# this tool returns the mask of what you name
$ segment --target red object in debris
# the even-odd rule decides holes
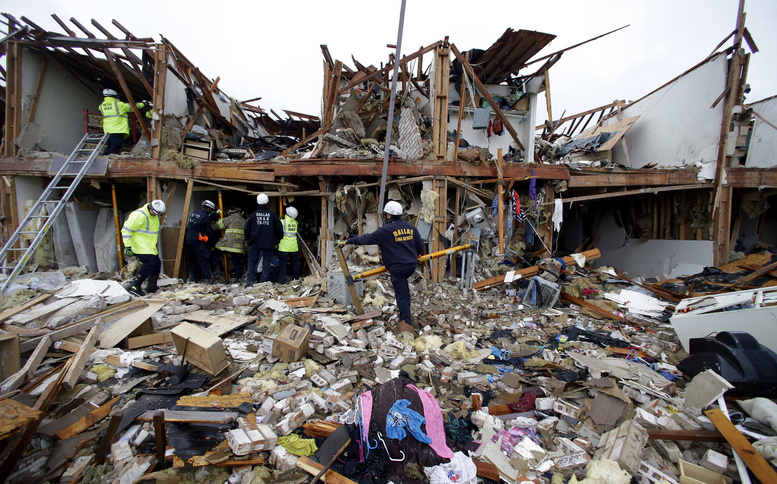
[[[535,409],[535,405],[536,395],[528,393],[522,396],[518,401],[506,404],[508,407],[515,412],[527,412]]]

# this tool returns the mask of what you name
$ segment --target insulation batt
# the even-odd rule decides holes
[[[574,475],[568,484],[628,484],[631,480],[631,475],[627,472],[621,469],[617,462],[607,459],[591,460],[586,466],[587,475],[585,479],[581,481],[576,480],[578,479]]]

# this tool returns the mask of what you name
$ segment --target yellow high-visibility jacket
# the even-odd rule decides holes
[[[282,221],[284,235],[279,244],[278,250],[281,252],[298,252],[298,244],[297,237],[298,225],[296,220],[287,215],[285,215]]]
[[[136,254],[145,254],[158,255],[157,243],[159,230],[159,217],[149,213],[149,204],[147,204],[132,212],[123,225],[121,232],[125,248],[130,248]]]
[[[117,98],[108,96],[104,98],[103,103],[98,107],[103,116],[103,131],[110,134],[117,133],[129,134],[129,114],[131,110],[131,106],[127,103],[118,100]],[[138,110],[144,108],[146,103],[137,103]]]

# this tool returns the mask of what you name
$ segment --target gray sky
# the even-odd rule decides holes
[[[261,96],[260,106],[266,109],[287,109],[315,115],[320,115],[323,58],[319,44],[327,44],[333,57],[353,67],[351,55],[364,65],[385,63],[391,50],[386,45],[396,43],[401,0],[374,2],[343,0],[332,2],[317,0],[283,1],[186,1],[172,0],[111,2],[86,0],[4,0],[0,9],[19,18],[23,15],[47,29],[62,31],[50,16],[53,12],[63,19],[74,17],[86,26],[93,18],[106,27],[114,18],[139,37],[165,35],[210,79],[221,78],[219,85],[227,94],[242,100]],[[511,0],[462,1],[407,0],[402,55],[411,53],[447,36],[462,51],[472,48],[487,49],[508,27],[546,32],[558,36],[540,55],[547,54],[628,24],[628,28],[566,53],[550,72],[553,117],[578,113],[620,99],[635,100],[689,69],[710,54],[715,46],[734,30],[738,0],[552,0],[537,1]],[[747,99],[748,103],[776,94],[777,62],[777,3],[773,0],[746,0],[747,26],[760,51],[751,58],[748,77],[752,90]]]

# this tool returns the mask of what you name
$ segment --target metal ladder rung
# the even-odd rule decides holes
[[[25,217],[9,240],[0,251],[0,259],[6,260],[9,253],[22,253],[13,270],[7,278],[0,283],[3,293],[20,273],[42,241],[44,235],[51,227],[52,214],[59,214],[63,204],[67,202],[65,196],[72,192],[81,181],[91,165],[98,156],[98,147],[107,139],[107,134],[99,135],[86,133],[65,162],[57,175],[51,181],[33,208]],[[27,230],[30,226],[30,221],[35,219],[45,219],[46,221],[41,229],[36,231]],[[53,204],[57,206],[47,215],[37,215],[42,204]],[[14,244],[22,242],[21,236],[30,236],[35,235],[28,243],[27,247],[13,247]],[[73,177],[67,185],[60,185],[60,183],[68,183],[67,177]],[[64,190],[64,193],[54,193],[55,190]],[[94,148],[85,148],[90,144],[94,144]]]

